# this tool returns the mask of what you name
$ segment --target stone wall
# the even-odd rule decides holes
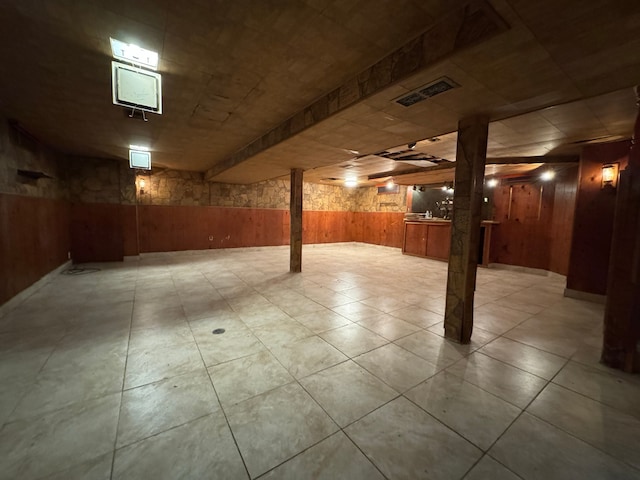
[[[63,175],[64,171],[60,165],[61,155],[48,148],[31,136],[19,126],[10,124],[6,119],[0,117],[0,193],[13,194],[25,196],[57,199],[66,197],[66,187]],[[33,172],[40,172],[48,176],[37,179],[18,174],[18,170]]]
[[[87,158],[81,157],[70,157],[64,161],[68,191],[68,197],[72,202],[81,203],[135,204],[136,200],[135,179],[135,174],[124,161],[116,160]]]
[[[289,179],[275,179],[248,185],[227,184],[206,182],[202,173],[155,168],[151,172],[138,174],[137,184],[140,204],[150,205],[213,206],[248,208],[289,209]],[[400,193],[379,195],[376,188],[356,188],[352,189],[330,185],[304,183],[303,192],[303,205],[305,210],[324,211],[406,211],[406,187],[400,187]],[[144,180],[144,189],[140,190],[140,180]]]

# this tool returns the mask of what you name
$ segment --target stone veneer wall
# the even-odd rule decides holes
[[[135,205],[136,200],[135,173],[125,162],[118,160],[77,157],[69,157],[65,162],[69,201],[76,203],[98,203]]]
[[[248,185],[241,185],[206,182],[203,173],[154,168],[149,174],[138,175],[138,185],[141,178],[145,181],[144,193],[139,192],[139,202],[143,205],[217,206],[245,208],[288,209],[290,192],[288,179],[275,179]],[[399,193],[378,195],[375,187],[366,187],[350,189],[339,186],[304,183],[303,190],[303,206],[305,210],[317,211],[406,212],[406,187],[400,187]]]
[[[12,127],[6,120],[0,117],[0,193],[11,194],[32,197],[55,199],[66,199],[66,186],[63,169],[60,162],[63,157],[41,143],[19,128]],[[33,179],[17,174],[18,170],[41,172],[49,176],[38,179]]]

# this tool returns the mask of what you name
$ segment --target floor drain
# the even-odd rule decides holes
[[[224,328],[217,328],[212,331],[212,333],[217,335],[218,334],[222,334],[226,331],[225,330]]]

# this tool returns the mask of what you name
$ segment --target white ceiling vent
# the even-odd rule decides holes
[[[457,87],[461,86],[446,76],[432,82],[417,89],[412,92],[394,100],[396,102],[406,107],[411,106],[419,102],[435,96]]]

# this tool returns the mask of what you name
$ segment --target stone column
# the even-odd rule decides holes
[[[292,169],[290,179],[290,272],[294,273],[301,272],[302,262],[302,216],[303,210],[302,206],[303,198],[303,169]]]
[[[605,365],[631,372],[640,372],[640,111],[636,120],[628,165],[620,174],[617,190],[613,233],[611,246],[605,314],[603,348],[601,360]],[[636,86],[636,97],[640,107],[640,88]]]
[[[461,343],[469,343],[473,326],[473,305],[479,249],[484,172],[486,157],[488,130],[488,117],[478,116],[464,119],[459,122],[456,157],[454,202],[451,226],[451,244],[448,267],[445,319],[445,337]]]

